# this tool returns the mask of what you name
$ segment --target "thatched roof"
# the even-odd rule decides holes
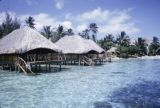
[[[37,31],[28,27],[23,27],[25,28],[21,28],[14,31],[9,34],[0,40],[0,54],[6,54],[23,53],[28,52],[28,51],[40,48],[53,50],[53,51],[57,52],[61,51],[60,48],[55,45],[50,41],[48,40]]]
[[[88,40],[76,35],[72,35],[74,36],[66,36],[62,38],[54,44],[58,45],[57,46],[61,47],[63,53],[68,54],[81,54],[88,53],[92,51],[97,53],[101,53],[105,51],[104,50],[94,42],[92,40]]]
[[[107,53],[115,53],[117,49],[117,47],[111,47],[108,51],[107,49]]]

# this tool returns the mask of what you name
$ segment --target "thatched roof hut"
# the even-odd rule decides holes
[[[108,51],[107,49],[107,53],[116,53],[117,47],[111,47]]]
[[[103,49],[94,42],[92,40],[88,40],[76,35],[72,35],[74,36],[66,36],[62,38],[54,44],[58,45],[57,46],[61,47],[63,53],[66,54],[80,54],[95,53],[103,53],[104,51],[104,49]]]
[[[50,50],[50,51],[59,52],[61,51],[59,47],[58,47],[50,41],[48,40],[37,31],[28,27],[23,27],[25,28],[21,28],[14,31],[9,34],[0,40],[0,54],[18,54],[25,53],[29,51],[41,49]]]

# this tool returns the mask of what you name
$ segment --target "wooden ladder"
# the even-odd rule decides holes
[[[26,75],[34,75],[35,73],[31,71],[31,70],[25,61],[20,57],[18,57],[16,61],[16,66],[22,70]]]
[[[95,65],[94,64],[93,60],[85,56],[84,55],[83,61],[86,65],[91,66]]]

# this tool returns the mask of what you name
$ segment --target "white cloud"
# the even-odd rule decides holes
[[[38,30],[42,29],[43,26],[51,25],[53,27],[57,27],[58,26],[60,22],[58,21],[54,18],[45,13],[39,13],[41,14],[33,15],[21,15],[19,16],[20,20],[24,23],[22,24],[25,25],[24,21],[30,16],[32,16],[35,20],[35,25],[36,23],[35,28],[37,28]]]
[[[4,21],[6,16],[6,12],[1,12],[0,15],[0,23],[1,25],[3,21]],[[16,17],[16,13],[12,12],[8,12],[8,13],[11,17],[12,18],[14,19]]]
[[[55,7],[60,10],[62,9],[64,5],[64,1],[62,0],[55,0]]]
[[[81,32],[87,28],[87,24],[80,24],[82,25],[78,25],[76,28],[76,31],[79,32]]]
[[[138,28],[130,15],[130,12],[134,9],[130,8],[125,10],[112,10],[114,11],[108,10],[104,10],[99,7],[91,11],[85,12],[76,16],[73,18],[72,19],[77,25],[77,32],[78,32],[85,29],[87,27],[86,23],[87,24],[94,22],[97,23],[97,24],[99,28],[98,30],[99,30],[98,36],[104,36],[106,34],[112,33],[113,34],[117,34],[122,31],[126,31],[127,33],[132,35],[140,32],[140,29]],[[100,38],[102,37],[98,37]]]
[[[0,24],[2,24],[3,20],[4,22],[5,16],[5,12],[1,12],[3,13],[0,13]]]
[[[93,21],[98,22],[102,22],[108,19],[109,19],[110,14],[109,16],[110,12],[108,10],[102,11],[102,9],[101,8],[97,8],[97,9],[83,13],[79,15],[77,15],[76,19],[78,20],[76,21],[83,22],[89,22]]]
[[[87,28],[89,23],[93,22],[97,23],[98,27],[98,33],[97,38],[100,38],[104,36],[109,33],[116,34],[120,33],[121,31],[125,31],[130,35],[137,34],[141,31],[140,30],[136,25],[131,15],[130,16],[131,9],[121,10],[112,10],[114,11],[108,10],[104,10],[100,8],[96,8],[96,9],[82,13],[83,14],[74,15],[70,13],[67,13],[64,17],[63,19],[59,20],[59,18],[53,17],[46,13],[42,13],[31,15],[25,15],[27,14],[22,15],[18,15],[18,17],[23,23],[24,26],[25,24],[24,22],[27,17],[30,16],[34,17],[35,21],[35,26],[38,30],[42,29],[42,27],[47,25],[51,25],[54,28],[59,26],[57,25],[62,25],[66,28],[72,28],[76,34],[77,34]],[[0,17],[1,17],[0,21],[1,23],[4,15],[4,12],[3,12],[1,14],[0,12]],[[15,14],[14,12],[10,12],[12,13],[12,16],[16,15]]]
[[[43,27],[43,26],[50,25],[53,27],[59,26],[58,25],[60,22],[56,20],[57,19],[50,16],[49,15],[44,13],[40,13],[40,14],[34,16],[36,25],[34,26],[38,29],[39,29]]]
[[[36,23],[35,27],[36,29],[40,30],[44,27],[43,26],[51,25],[52,28],[56,28],[60,25],[62,25],[66,28],[74,28],[72,26],[72,22],[68,20],[61,21],[56,19],[56,18],[49,15],[45,13],[39,13],[41,14],[31,15],[20,15],[19,17],[23,24],[24,26],[25,24],[24,20],[25,21],[29,16],[32,16],[35,20],[35,25]]]
[[[70,21],[65,21],[60,24],[62,25],[66,28],[74,28],[72,26],[72,22]]]

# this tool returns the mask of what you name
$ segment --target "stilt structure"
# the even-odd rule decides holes
[[[35,68],[36,72],[41,70],[41,66],[44,65],[46,65],[46,71],[51,71],[51,65],[59,65],[59,68],[61,68],[61,64],[62,60],[59,56],[61,55],[60,53],[62,52],[61,49],[50,41],[48,40],[37,31],[32,29],[28,27],[23,27],[25,28],[18,29],[12,32],[0,40],[0,65],[2,69],[6,69],[13,70],[13,69],[17,70],[17,69],[22,71],[26,74],[34,74],[33,70],[31,69]]]
[[[63,64],[72,65],[83,65],[90,66],[103,64],[103,60],[102,59],[104,58],[100,58],[97,56],[103,53],[104,53],[104,49],[103,49],[94,42],[91,40],[85,39],[79,36],[75,35],[73,36],[67,36],[62,38],[58,41],[55,44],[60,47],[61,47],[63,53],[65,54],[66,58],[66,62]],[[94,55],[95,58],[89,56]]]

